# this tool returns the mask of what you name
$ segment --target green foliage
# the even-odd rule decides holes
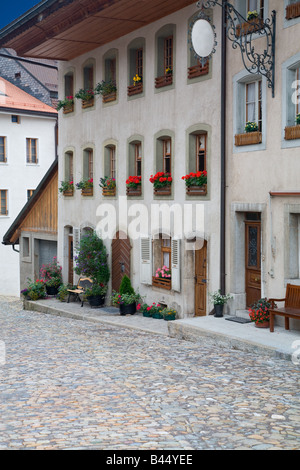
[[[75,271],[77,275],[84,275],[91,278],[95,284],[107,284],[110,276],[107,260],[107,251],[102,239],[100,239],[96,233],[89,233],[81,238],[78,256],[75,257],[76,264]]]
[[[41,280],[37,279],[36,281],[32,281],[32,280],[28,278],[28,284],[27,288],[23,289],[20,293],[26,298],[32,300],[37,300],[40,298],[45,298],[46,296],[45,285],[43,280]]]
[[[128,276],[126,275],[124,275],[121,282],[119,291],[121,295],[125,294],[129,294],[130,295],[135,293],[135,292],[131,284],[131,282]]]

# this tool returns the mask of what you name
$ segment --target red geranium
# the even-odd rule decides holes
[[[141,185],[141,176],[129,176],[129,177],[126,181],[126,185],[131,188],[136,189],[137,189],[138,186]]]
[[[185,183],[187,187],[192,186],[202,186],[205,184],[207,184],[207,172],[205,169],[204,171],[192,172],[184,176],[182,176],[182,179],[185,180]]]
[[[172,176],[168,173],[162,172],[158,172],[154,175],[155,176],[151,175],[149,181],[153,184],[155,189],[158,189],[166,186],[171,185],[172,181]]]

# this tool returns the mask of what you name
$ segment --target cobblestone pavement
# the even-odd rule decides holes
[[[6,297],[0,297],[0,340],[5,346],[5,358],[0,366],[0,449],[52,449],[155,450],[282,449],[300,449],[299,365],[277,359],[270,359],[239,351],[202,345],[163,336],[43,314],[22,310],[21,301]]]

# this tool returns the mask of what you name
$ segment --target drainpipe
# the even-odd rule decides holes
[[[221,60],[221,163],[220,167],[221,175],[220,200],[220,289],[222,294],[225,294],[225,221],[225,199],[226,177],[225,171],[226,169],[226,117],[226,7],[223,0],[222,15],[222,25],[221,34],[222,40],[221,51],[222,55]]]

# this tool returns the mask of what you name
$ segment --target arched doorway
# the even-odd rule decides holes
[[[111,270],[112,284],[112,290],[119,291],[120,286],[122,278],[125,274],[130,278],[130,257],[131,245],[129,240],[125,234],[121,232],[117,232],[115,237],[112,242],[112,266]]]

